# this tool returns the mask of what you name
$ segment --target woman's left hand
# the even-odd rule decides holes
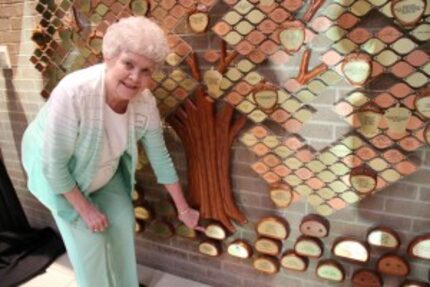
[[[190,208],[187,209],[179,212],[179,219],[189,228],[194,229],[199,231],[204,232],[204,228],[198,225],[200,214],[197,210]]]

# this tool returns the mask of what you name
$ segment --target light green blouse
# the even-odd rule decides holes
[[[97,170],[101,154],[103,134],[103,119],[105,96],[103,90],[104,82],[105,64],[99,64],[88,68],[71,73],[61,80],[51,94],[50,98],[40,111],[34,121],[29,125],[24,134],[22,144],[22,162],[28,176],[28,188],[38,199],[54,213],[69,221],[76,219],[78,215],[72,206],[61,194],[70,191],[76,184],[84,195],[88,195],[88,189]],[[130,196],[133,189],[135,181],[134,175],[137,162],[137,140],[142,142],[159,184],[166,184],[178,182],[178,178],[164,141],[160,119],[155,99],[148,89],[130,101],[128,108],[130,115],[128,127],[128,145],[125,153],[121,158],[119,167],[130,180],[126,183]]]

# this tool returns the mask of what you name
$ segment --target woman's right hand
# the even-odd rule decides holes
[[[98,208],[92,204],[88,202],[88,203],[84,208],[80,210],[79,214],[81,218],[86,224],[91,231],[96,232],[103,232],[108,226],[108,220],[106,215],[98,210]]]
[[[89,201],[79,190],[76,185],[71,191],[63,194],[65,197],[75,209],[77,211],[81,218],[92,232],[103,232],[109,225],[107,217],[105,214],[98,210],[98,208]]]

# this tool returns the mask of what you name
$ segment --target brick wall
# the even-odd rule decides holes
[[[35,115],[43,103],[39,93],[43,83],[39,73],[35,70],[29,60],[34,48],[30,38],[31,32],[38,20],[34,7],[35,1],[0,0],[0,43],[8,47],[13,65],[13,70],[3,70],[0,76],[0,147],[4,162],[29,220],[34,228],[54,224],[49,212],[30,195],[26,188],[26,179],[20,163],[20,144],[23,131]],[[423,148],[412,154],[422,162],[417,172],[401,181],[351,207],[346,208],[329,217],[331,228],[330,236],[324,239],[324,258],[332,257],[330,250],[333,240],[339,236],[349,235],[365,241],[366,230],[375,225],[383,224],[393,228],[401,235],[402,245],[399,253],[404,255],[407,244],[413,237],[430,231],[430,154],[428,148]],[[176,237],[164,241],[149,232],[137,236],[137,251],[139,263],[216,286],[282,286],[301,287],[328,286],[333,284],[321,282],[313,273],[318,260],[310,260],[310,268],[305,273],[296,273],[282,270],[275,276],[260,275],[253,270],[250,260],[240,260],[229,256],[225,253],[216,258],[209,258],[196,252],[198,242]],[[232,161],[232,175],[234,192],[240,207],[248,217],[249,223],[241,227],[228,241],[234,238],[244,238],[253,243],[256,237],[254,230],[255,222],[267,215],[280,215],[287,219],[291,227],[291,234],[284,244],[285,249],[292,248],[295,240],[299,236],[298,226],[303,216],[315,211],[303,200],[293,205],[286,210],[276,210],[268,197],[267,186],[248,166],[257,158],[241,144],[237,143],[233,146]],[[346,94],[350,87],[345,84],[328,88],[312,105],[317,111],[310,123],[306,124],[300,134],[319,150],[347,132],[349,128],[333,110],[333,104]],[[186,187],[186,164],[183,150],[178,140],[168,132],[166,138],[183,183]],[[151,202],[166,195],[156,183],[153,174],[148,168],[139,177],[139,182],[145,189],[145,195]],[[200,52],[218,43],[217,37],[211,35],[200,37],[189,37],[185,38]],[[429,266],[428,262],[411,259],[412,272],[409,277],[424,280],[428,278]],[[290,77],[296,73],[299,59],[292,59],[291,66],[283,71],[282,78]],[[347,272],[347,279],[359,266],[340,261]],[[385,286],[398,286],[400,279],[384,276]],[[226,8],[223,4],[219,4],[212,12],[215,19],[224,13]],[[372,260],[366,267],[373,268],[381,252],[372,250]],[[345,280],[340,286],[350,286],[349,280]],[[317,40],[312,48],[317,50],[320,44]],[[311,63],[317,63],[318,59],[314,57]],[[266,67],[268,75],[271,67]]]

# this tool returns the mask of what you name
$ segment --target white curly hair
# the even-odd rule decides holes
[[[161,65],[169,52],[166,36],[162,29],[153,21],[143,16],[130,16],[132,17],[123,18],[109,26],[103,38],[102,51],[105,59],[109,59],[118,55],[123,51],[127,51],[142,55],[152,61],[157,65]]]

